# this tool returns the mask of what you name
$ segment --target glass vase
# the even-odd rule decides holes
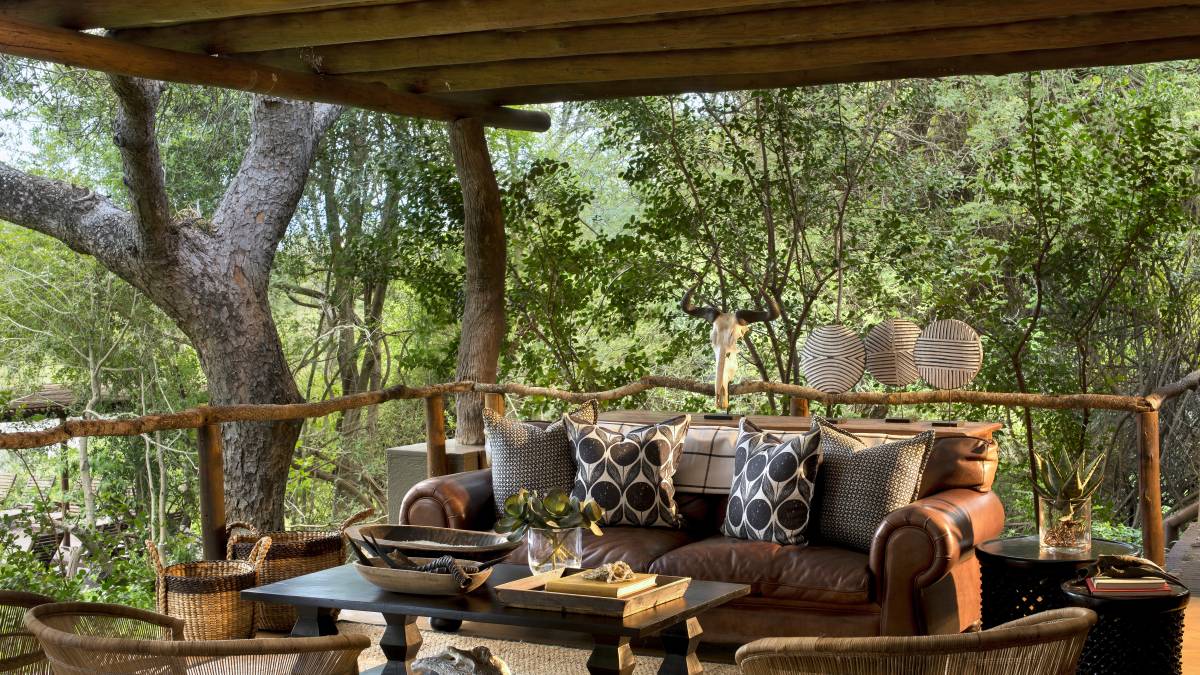
[[[1040,507],[1039,528],[1039,546],[1046,552],[1060,554],[1076,554],[1089,552],[1091,547],[1091,507],[1090,500],[1056,500],[1038,497]]]
[[[526,535],[529,568],[535,574],[562,568],[579,568],[582,564],[582,528],[556,529],[544,529],[530,528]]]

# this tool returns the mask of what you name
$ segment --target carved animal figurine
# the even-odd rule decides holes
[[[1164,570],[1152,561],[1132,555],[1099,555],[1095,564],[1089,567],[1087,576],[1095,576],[1099,574],[1112,578],[1142,578],[1149,577],[1162,579],[1183,585],[1179,579]]]
[[[778,304],[769,293],[763,293],[768,306],[768,310],[740,310],[729,312],[711,306],[697,307],[692,304],[692,298],[696,288],[686,291],[681,302],[681,309],[689,315],[709,321],[713,325],[710,337],[716,360],[715,398],[717,407],[723,410],[729,409],[728,387],[736,372],[739,340],[749,331],[749,325],[753,323],[773,321],[779,317],[781,312]]]
[[[451,646],[435,656],[426,657],[416,660],[412,665],[413,675],[512,675],[511,671],[503,661],[492,654],[486,646],[478,646],[469,650],[463,650]]]

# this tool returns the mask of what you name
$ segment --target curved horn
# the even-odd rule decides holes
[[[769,292],[764,292],[768,307],[768,310],[740,310],[735,313],[737,320],[744,325],[759,322],[767,322],[775,320],[781,315],[781,310],[777,302]]]
[[[715,320],[719,313],[716,309],[710,306],[697,307],[692,304],[692,297],[696,289],[692,288],[685,293],[680,304],[682,311],[696,318],[702,318],[711,323]]]

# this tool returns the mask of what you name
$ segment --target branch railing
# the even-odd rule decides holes
[[[315,402],[288,404],[245,404],[202,406],[168,414],[155,414],[123,419],[71,419],[49,428],[0,434],[0,449],[21,449],[47,446],[86,436],[134,436],[163,430],[198,429],[201,474],[201,516],[206,555],[223,555],[224,500],[221,476],[221,423],[264,422],[307,419],[398,400],[425,399],[428,469],[430,477],[447,472],[444,396],[453,394],[481,393],[496,406],[506,394],[557,399],[569,402],[612,401],[660,388],[711,396],[715,388],[712,382],[661,376],[647,376],[613,389],[591,392],[579,392],[513,383],[494,384],[462,381],[414,387],[402,385]],[[763,381],[746,381],[729,386],[730,396],[767,393],[791,397],[791,412],[806,412],[810,400],[826,405],[849,404],[892,406],[949,403],[1049,409],[1100,409],[1133,413],[1137,416],[1139,456],[1139,513],[1143,534],[1143,547],[1148,558],[1162,563],[1165,547],[1161,501],[1159,410],[1166,402],[1200,386],[1200,369],[1145,396],[1101,394],[1056,394],[942,390],[899,392],[855,392],[832,395],[807,386]]]

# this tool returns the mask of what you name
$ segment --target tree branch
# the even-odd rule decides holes
[[[134,285],[141,287],[140,276],[132,264],[137,252],[139,241],[134,218],[107,198],[90,190],[60,181],[25,173],[0,161],[0,219],[46,234],[63,242],[76,252],[93,256],[110,269]]]
[[[160,261],[167,259],[174,248],[168,239],[171,217],[165,182],[165,173],[157,141],[155,116],[161,94],[165,86],[160,82],[109,74],[110,84],[118,99],[119,107],[115,122],[114,143],[120,151],[125,185],[129,191],[130,200],[147,248],[147,257]]]

